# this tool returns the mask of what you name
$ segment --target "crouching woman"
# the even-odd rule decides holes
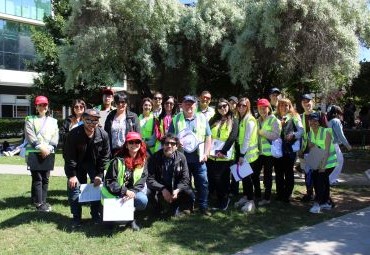
[[[102,192],[103,197],[119,197],[126,201],[130,199],[134,199],[134,209],[140,211],[146,208],[148,201],[146,193],[144,190],[147,177],[146,156],[146,146],[142,139],[140,134],[136,132],[129,132],[126,136],[125,142],[123,148],[119,150],[114,158],[109,165],[105,178],[105,187],[103,187]],[[130,223],[133,230],[136,231],[140,229],[135,220]]]

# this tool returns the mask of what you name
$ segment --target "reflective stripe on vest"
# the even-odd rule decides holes
[[[219,124],[221,124],[220,122],[214,126],[211,130],[212,136],[211,134],[212,139],[216,139],[221,141],[226,142],[229,137],[232,130],[232,121],[230,126],[227,122],[222,123],[222,125]],[[215,158],[217,157],[210,156],[211,159],[219,161],[229,161],[234,159],[235,157],[235,155],[234,142],[232,146],[233,152],[233,154],[231,158],[229,159]]]
[[[261,152],[260,150],[261,155],[270,156],[272,156],[271,151],[271,142],[266,138],[262,136],[260,136],[260,144]],[[269,119],[268,121],[264,121],[261,128],[263,130],[270,132],[273,130],[273,123],[278,120],[277,119],[274,115],[270,115]]]
[[[258,125],[257,120],[251,115],[249,114],[243,118],[239,123],[239,131],[238,140],[240,148],[241,149],[242,148],[245,136],[246,127],[249,122],[253,122],[255,125],[254,129],[252,131],[248,146],[248,149],[245,155],[245,159],[250,163],[256,161],[254,160],[258,159],[259,154],[258,143],[258,134],[257,129],[258,131]]]
[[[314,133],[311,129],[309,135],[310,142],[321,148],[321,149],[326,150],[326,149],[325,145],[326,135],[328,131],[331,137],[332,135],[330,128],[327,128],[319,127],[316,138]],[[337,158],[335,148],[333,142],[333,138],[332,138],[329,150],[329,156],[327,160],[327,164],[325,165],[325,169],[331,168],[336,166],[337,164]]]
[[[114,160],[117,160],[117,166],[118,170],[117,181],[120,187],[122,187],[124,184],[124,179],[126,168],[123,162],[123,159],[119,158],[118,158],[111,160],[110,164],[114,162]],[[142,168],[137,168],[133,171],[134,185],[139,181],[140,181],[143,171],[144,167],[140,167]],[[102,198],[115,198],[119,197],[115,195],[111,194],[106,187],[107,186],[103,186],[101,190]]]

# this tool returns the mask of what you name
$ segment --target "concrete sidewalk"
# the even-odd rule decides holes
[[[330,220],[310,227],[306,227],[302,229],[250,247],[235,254],[242,255],[250,254],[277,255],[299,255],[303,254],[312,255],[338,255],[347,254],[366,255],[370,254],[370,206],[365,209],[336,218]]]
[[[26,164],[22,165],[12,165],[0,164],[0,174],[13,174],[26,175],[30,175],[30,172],[27,168]],[[64,169],[63,167],[55,167],[53,171],[51,171],[51,176],[65,176]]]

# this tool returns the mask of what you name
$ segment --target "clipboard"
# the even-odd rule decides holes
[[[238,181],[239,181],[248,176],[252,174],[253,172],[253,171],[249,163],[245,161],[244,161],[242,165],[236,164],[232,165],[230,168],[231,171],[235,180]]]

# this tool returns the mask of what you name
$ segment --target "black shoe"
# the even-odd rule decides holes
[[[102,221],[101,217],[95,217],[93,218],[92,218],[94,225],[98,225],[102,223]]]
[[[304,195],[301,199],[302,202],[308,202],[313,201],[313,197],[314,196],[308,194]]]
[[[204,215],[205,216],[211,216],[212,215],[211,212],[210,213],[208,209],[200,209],[200,214]]]
[[[134,219],[131,223],[131,227],[133,231],[139,231],[140,229],[140,228],[137,224],[135,220]]]
[[[76,229],[81,227],[82,223],[81,225],[81,219],[77,218],[73,218],[72,220],[72,224],[71,225],[72,229]]]
[[[37,211],[44,212],[50,212],[50,208],[45,204],[41,204],[41,205],[36,206]]]
[[[228,207],[230,202],[230,198],[229,197],[227,198],[222,202],[220,204],[220,210],[226,211]]]

